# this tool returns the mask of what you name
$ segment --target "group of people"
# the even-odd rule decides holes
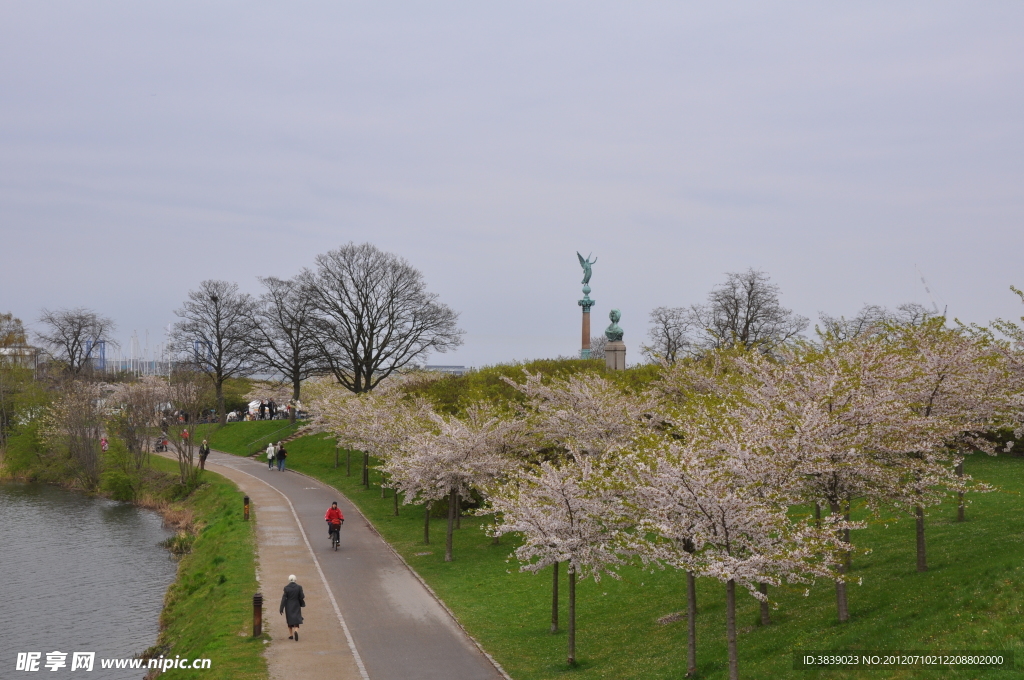
[[[266,401],[261,400],[258,409],[258,420],[264,420],[268,419],[273,420],[276,416],[278,408],[276,403],[273,399]]]
[[[272,470],[276,464],[278,471],[285,471],[285,461],[287,457],[287,451],[279,440],[276,444],[272,442],[268,444],[266,451],[266,455],[268,463],[268,468]]]

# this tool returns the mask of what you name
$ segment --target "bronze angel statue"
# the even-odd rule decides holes
[[[592,275],[592,265],[596,263],[597,259],[598,258],[590,259],[592,252],[586,259],[582,257],[578,251],[577,253],[580,263],[584,271],[584,277],[582,281],[582,285],[588,285],[590,279]]]

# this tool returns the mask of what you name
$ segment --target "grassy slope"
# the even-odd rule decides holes
[[[850,587],[851,622],[843,627],[835,623],[834,591],[829,583],[819,583],[806,598],[801,587],[771,593],[779,602],[771,627],[760,627],[757,602],[748,596],[737,598],[741,676],[745,678],[1017,678],[1024,665],[1024,639],[1019,623],[1024,597],[1024,508],[1020,494],[1024,489],[1024,460],[975,456],[966,463],[968,473],[998,485],[1003,491],[976,497],[965,524],[956,524],[953,504],[932,509],[928,519],[929,573],[915,573],[914,524],[911,517],[854,532],[855,545],[874,548],[872,554],[855,557],[853,577],[863,577],[864,585]],[[358,483],[358,456],[353,457],[353,476],[345,476],[345,454],[336,470],[332,442],[306,436],[290,444],[289,466],[325,481],[345,493],[449,605],[462,622],[517,680],[571,675],[586,678],[680,678],[685,672],[686,621],[660,626],[656,618],[685,608],[685,579],[671,571],[650,573],[637,568],[622,569],[622,579],[580,583],[578,590],[578,669],[565,667],[565,634],[548,635],[550,608],[550,569],[536,575],[518,573],[515,561],[505,562],[514,546],[505,539],[496,547],[480,530],[481,518],[464,518],[456,537],[454,563],[443,563],[444,520],[433,519],[431,546],[422,544],[423,509],[404,505],[398,518],[392,516],[392,498],[381,500],[379,486],[366,491]],[[792,671],[792,652],[796,650],[919,650],[923,651],[1014,650],[1017,670],[880,669],[867,671]],[[701,678],[727,677],[724,626],[724,587],[715,581],[699,580],[698,656]],[[562,620],[565,624],[567,584],[562,570]]]
[[[257,421],[235,423],[230,423],[212,432],[209,437],[211,448],[221,451],[242,455],[247,455],[251,453],[251,443],[257,440],[262,440],[261,448],[265,449],[269,439],[262,439],[273,434],[275,441],[283,439],[293,433],[300,424],[290,425],[287,421],[281,420]]]
[[[211,669],[206,670],[172,670],[175,678],[205,680],[227,679],[262,680],[267,677],[263,640],[251,638],[252,596],[259,589],[255,577],[254,524],[242,519],[242,494],[233,483],[218,475],[207,472],[202,480],[206,483],[181,503],[192,510],[203,528],[194,541],[192,553],[181,558],[177,579],[168,590],[161,619],[162,629],[159,644],[171,648],[165,655],[212,659]],[[177,464],[173,461],[153,456],[153,468],[177,474]]]

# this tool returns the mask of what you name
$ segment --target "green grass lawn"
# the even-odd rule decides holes
[[[192,545],[192,553],[181,557],[177,578],[166,594],[158,645],[166,648],[162,652],[166,657],[211,658],[211,668],[204,670],[175,669],[168,671],[174,678],[202,680],[265,680],[267,676],[263,639],[251,637],[252,595],[260,589],[255,577],[255,551],[254,522],[245,522],[242,515],[243,495],[231,481],[207,471],[203,477],[204,484],[184,500],[176,503],[192,510],[202,527]],[[177,475],[176,461],[152,456],[153,469]]]
[[[760,626],[758,602],[746,595],[738,597],[740,671],[742,678],[1018,678],[1024,665],[1024,635],[1021,616],[1024,599],[1024,459],[976,456],[966,462],[967,473],[1001,487],[1001,492],[975,496],[964,523],[957,523],[953,503],[930,510],[928,520],[929,573],[915,572],[914,521],[909,516],[854,532],[854,545],[874,551],[855,557],[852,576],[863,578],[863,585],[850,585],[851,622],[836,624],[834,589],[830,582],[818,582],[805,598],[803,586],[771,592],[778,602],[772,626]],[[543,678],[681,678],[685,672],[686,620],[660,625],[657,618],[685,609],[685,577],[673,571],[645,571],[635,566],[621,570],[622,579],[581,582],[578,588],[577,668],[565,666],[566,633],[549,634],[551,570],[524,575],[509,554],[515,545],[506,538],[497,546],[480,530],[483,518],[465,517],[455,539],[455,561],[443,563],[444,519],[431,521],[431,546],[422,544],[423,508],[402,505],[400,517],[393,517],[393,498],[382,499],[376,472],[369,491],[359,485],[359,454],[353,455],[352,477],[346,476],[345,451],[336,470],[334,443],[318,436],[300,438],[289,444],[288,466],[333,485],[353,501],[459,617],[463,624],[516,680]],[[945,669],[900,668],[836,670],[793,670],[792,652],[809,650],[952,651],[1013,651],[1017,669]],[[724,585],[705,579],[698,581],[698,657],[700,678],[727,678]],[[565,627],[567,584],[563,568],[561,622]]]
[[[224,426],[211,430],[209,437],[211,448],[239,455],[249,455],[255,451],[254,446],[265,450],[268,443],[271,439],[276,442],[291,435],[302,423],[291,425],[285,420],[275,420],[271,421],[255,421],[235,423],[229,423]]]

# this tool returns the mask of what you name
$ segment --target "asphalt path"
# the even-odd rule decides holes
[[[266,462],[215,452],[211,453],[209,462],[234,469],[257,478],[281,492],[291,503],[343,617],[367,676],[372,680],[405,680],[411,678],[427,680],[495,680],[503,677],[492,662],[485,656],[445,609],[383,540],[353,504],[338,491],[314,479],[289,471],[269,470]],[[337,501],[345,517],[338,551],[334,551],[329,541],[324,514],[333,501]],[[261,550],[273,550],[273,546],[261,546]]]

